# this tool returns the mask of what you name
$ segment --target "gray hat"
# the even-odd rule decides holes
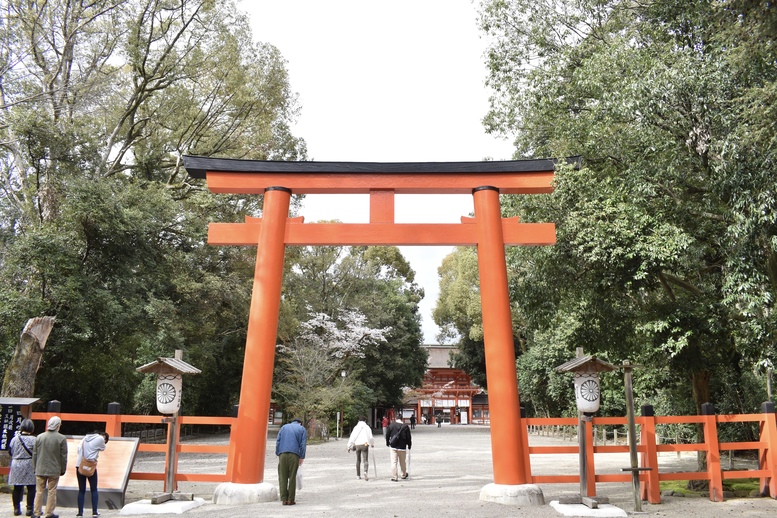
[[[54,416],[49,419],[47,426],[47,430],[51,431],[55,431],[58,430],[61,424],[61,420],[58,416]]]

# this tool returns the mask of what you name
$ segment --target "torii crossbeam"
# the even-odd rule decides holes
[[[247,219],[246,223],[210,223],[208,243],[215,245],[258,246],[237,423],[231,435],[227,475],[233,484],[255,484],[263,482],[268,422],[285,246],[332,245],[362,246],[367,245],[477,245],[482,307],[494,477],[496,486],[525,485],[531,478],[527,437],[521,422],[504,245],[551,245],[555,243],[554,223],[520,223],[517,218],[501,218],[499,195],[551,193],[556,162],[550,160],[394,163],[358,162],[286,162],[222,159],[183,156],[184,164],[190,176],[207,179],[207,186],[213,193],[264,194],[263,217]],[[394,198],[396,194],[465,194],[474,196],[475,217],[462,217],[460,224],[396,224],[394,217]],[[370,216],[368,224],[324,223],[305,223],[302,217],[290,218],[288,214],[291,194],[344,194],[369,194]]]

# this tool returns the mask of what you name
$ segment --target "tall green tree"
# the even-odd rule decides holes
[[[774,14],[743,2],[550,2],[538,4],[521,0],[483,1],[480,13],[481,28],[493,41],[488,53],[489,84],[495,91],[486,125],[492,131],[514,136],[518,157],[584,156],[582,169],[562,168],[557,175],[554,195],[504,200],[506,215],[519,214],[523,221],[556,221],[559,243],[550,250],[511,249],[510,268],[519,273],[512,285],[514,299],[520,305],[531,345],[542,347],[552,335],[548,330],[561,325],[572,331],[563,338],[571,355],[577,345],[615,360],[630,359],[649,365],[670,365],[669,375],[688,383],[697,407],[714,398],[711,380],[733,365],[746,367],[761,358],[774,357],[772,258],[776,249],[774,220],[775,186],[772,177],[773,132],[769,135],[771,112],[757,119],[757,106],[769,100],[774,83],[774,48],[754,49],[753,31],[773,34]]]
[[[239,384],[248,303],[254,251],[206,247],[207,221],[238,221],[261,212],[261,197],[212,196],[180,166],[181,153],[284,160],[305,158],[305,143],[292,135],[289,128],[297,113],[296,98],[290,88],[284,60],[272,45],[253,43],[246,17],[232,3],[201,0],[100,0],[84,3],[56,0],[42,3],[8,0],[0,12],[0,316],[1,358],[3,367],[23,325],[31,316],[52,315],[58,318],[40,368],[37,396],[60,399],[67,410],[103,410],[110,400],[143,410],[153,405],[149,382],[133,371],[136,366],[183,348],[186,360],[204,370],[189,386],[184,408],[206,412],[226,412]]]

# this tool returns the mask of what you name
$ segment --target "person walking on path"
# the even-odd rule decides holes
[[[60,477],[65,474],[67,465],[67,440],[59,431],[61,424],[61,419],[57,416],[52,416],[47,423],[47,430],[36,438],[33,451],[33,462],[36,478],[36,492],[33,515],[37,517],[41,517],[44,490],[48,492],[46,506],[46,518],[60,518],[54,513],[57,497],[57,487]]]
[[[389,425],[389,421],[387,416],[384,416],[382,420],[382,431],[385,438],[387,435],[387,429]]]
[[[366,421],[366,417],[360,416],[357,424],[352,431],[348,440],[347,449],[349,453],[355,449],[356,451],[356,467],[357,479],[361,479],[360,469],[362,454],[364,459],[364,479],[369,481],[369,448],[374,446],[374,439],[372,431]]]
[[[402,473],[401,478],[406,480],[408,476],[406,465],[406,452],[411,449],[412,443],[411,433],[409,427],[398,417],[395,422],[388,426],[386,438],[386,445],[391,448],[391,480],[395,482],[398,481],[398,463]]]
[[[414,413],[410,418],[410,426],[411,430],[416,428],[415,427],[416,423],[416,418]]]
[[[76,474],[79,488],[77,497],[78,511],[77,517],[83,516],[83,512],[87,480],[88,480],[90,489],[92,504],[92,514],[93,518],[99,516],[98,507],[98,478],[96,466],[93,473],[88,477],[81,474],[78,470],[81,464],[84,459],[95,462],[98,460],[99,452],[105,450],[106,444],[109,440],[109,435],[105,432],[96,432],[86,435],[80,444],[77,450],[78,454],[76,462]]]
[[[284,425],[280,428],[276,441],[276,454],[279,458],[278,472],[280,495],[283,505],[295,505],[296,487],[296,475],[305,458],[306,452],[307,433],[300,418],[294,418],[291,422]]]
[[[25,487],[27,487],[26,516],[32,516],[36,489],[36,482],[32,458],[35,441],[33,420],[25,419],[21,423],[19,432],[11,440],[9,446],[11,461],[8,484],[13,486],[12,497],[14,516],[22,515],[21,504]]]

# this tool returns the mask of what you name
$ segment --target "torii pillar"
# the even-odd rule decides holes
[[[551,160],[427,163],[280,162],[220,159],[184,156],[184,164],[190,176],[207,179],[208,188],[214,193],[264,194],[263,218],[247,218],[246,223],[210,223],[208,244],[258,246],[238,415],[231,437],[227,473],[230,482],[219,485],[214,494],[214,504],[234,504],[278,500],[274,486],[263,481],[266,441],[285,247],[327,245],[365,246],[414,245],[477,246],[483,319],[494,481],[483,488],[479,499],[514,505],[543,505],[542,491],[532,484],[526,427],[521,421],[504,245],[550,245],[555,243],[555,226],[551,223],[520,223],[517,218],[501,218],[499,194],[534,194],[551,192],[555,163]],[[461,224],[395,224],[394,219],[394,194],[464,194],[474,195],[475,218],[462,217]],[[303,218],[288,218],[291,194],[370,194],[370,222],[366,224],[321,223],[305,224]]]

